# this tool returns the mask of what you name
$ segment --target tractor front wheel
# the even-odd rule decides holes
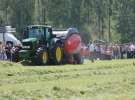
[[[40,49],[42,50],[37,50],[37,51],[34,57],[34,63],[38,65],[47,65],[49,60],[48,56],[49,58],[47,49]]]

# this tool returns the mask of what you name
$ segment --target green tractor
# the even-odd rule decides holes
[[[21,50],[19,52],[19,60],[26,60],[30,61],[35,64],[38,65],[46,65],[50,63],[57,64],[61,64],[63,61],[63,43],[62,39],[61,39],[57,37],[52,32],[52,27],[44,25],[31,25],[27,27],[26,28],[24,32],[24,39],[22,41],[22,45],[23,45]]]

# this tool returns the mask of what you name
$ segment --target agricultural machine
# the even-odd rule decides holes
[[[75,64],[82,64],[84,59],[83,53],[83,48],[81,44],[81,38],[78,32],[75,28],[70,28],[67,30],[53,30],[52,27],[44,25],[33,25],[26,27],[26,28],[24,32],[24,38],[22,41],[22,48],[19,52],[18,50],[18,56],[20,57],[13,57],[19,59],[19,61],[21,60],[25,60],[32,61],[34,64],[39,65],[56,64],[68,63]]]

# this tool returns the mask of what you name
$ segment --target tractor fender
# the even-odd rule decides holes
[[[35,52],[41,52],[39,51],[46,49],[44,48],[48,48],[46,47],[40,46],[42,47],[37,48]]]
[[[43,51],[43,47],[40,47],[36,49],[35,52],[35,53],[39,53],[42,49]]]

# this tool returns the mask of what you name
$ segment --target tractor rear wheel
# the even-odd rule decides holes
[[[63,58],[63,51],[62,47],[60,43],[57,43],[54,48],[54,60],[55,64],[62,64]]]
[[[37,50],[35,55],[34,58],[34,63],[38,65],[47,65],[49,60],[48,52],[47,49],[39,49],[41,50]]]

